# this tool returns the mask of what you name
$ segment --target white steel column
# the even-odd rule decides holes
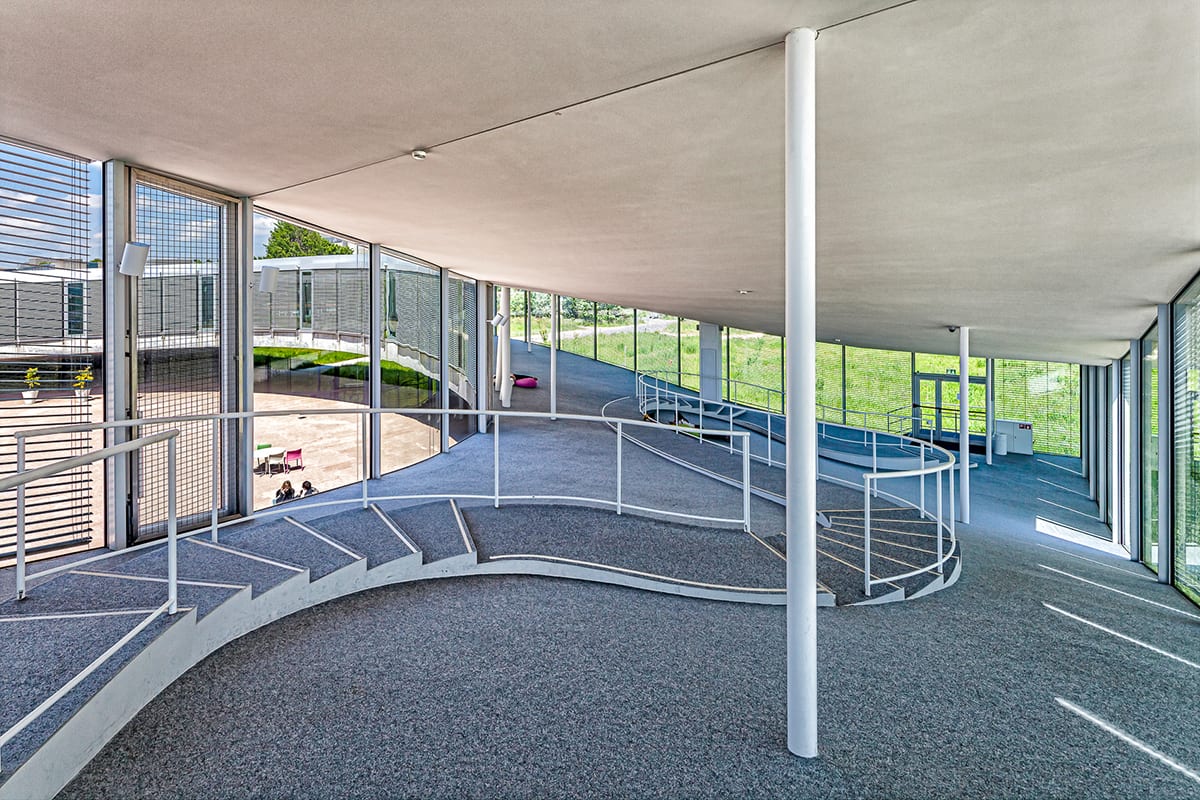
[[[252,197],[243,197],[240,202],[239,239],[239,255],[236,266],[238,277],[238,316],[239,322],[238,349],[240,362],[239,379],[240,387],[238,409],[245,411],[254,411],[254,377],[253,306],[257,293],[252,289],[254,248],[254,205]],[[235,424],[238,434],[238,468],[236,506],[241,514],[254,513],[254,419],[247,419]]]
[[[1089,464],[1090,458],[1088,437],[1090,410],[1088,379],[1088,367],[1080,364],[1079,371],[1080,399],[1080,466],[1082,477],[1086,479],[1089,477]]]
[[[449,409],[450,393],[449,388],[450,382],[449,349],[450,323],[449,319],[450,297],[450,271],[442,268],[440,275],[440,369],[439,404],[444,409]],[[440,452],[447,453],[450,449],[450,415],[444,412],[441,419]]]
[[[477,285],[477,316],[475,328],[476,358],[477,369],[475,378],[476,388],[476,409],[481,411],[490,408],[490,393],[488,387],[490,340],[488,322],[494,313],[491,309],[493,292],[492,285],[481,281]],[[477,431],[487,432],[487,416],[481,414],[476,417]]]
[[[1089,495],[1091,500],[1098,500],[1098,476],[1096,467],[1098,454],[1096,433],[1098,424],[1096,395],[1097,387],[1095,368],[1091,366],[1086,366],[1087,407],[1088,411],[1087,418],[1086,438],[1088,443],[1087,472],[1089,484]]]
[[[1097,478],[1097,496],[1098,510],[1097,519],[1106,524],[1108,517],[1109,489],[1109,462],[1110,456],[1108,442],[1108,410],[1107,375],[1104,367],[1098,366],[1094,368],[1096,393],[1096,447],[1095,470]]]
[[[371,244],[369,251],[369,333],[368,337],[370,406],[374,409],[380,408],[382,404],[381,367],[383,342],[382,337],[383,322],[382,317],[382,250],[379,244]],[[382,417],[376,414],[371,416],[370,427],[370,451],[369,477],[376,479],[381,477]]]
[[[129,420],[131,411],[129,381],[133,341],[128,323],[132,301],[133,279],[120,273],[118,268],[125,244],[130,239],[132,215],[128,167],[121,161],[104,162],[105,233],[104,238],[104,412],[106,421]],[[111,549],[122,549],[127,546],[129,535],[129,506],[131,487],[130,462],[129,455],[106,459],[106,546]],[[105,446],[121,444],[129,440],[128,429],[114,428],[105,432]]]
[[[1121,467],[1122,459],[1122,432],[1121,359],[1113,359],[1110,369],[1110,400],[1111,444],[1109,448],[1109,491],[1111,514],[1112,541],[1116,544],[1121,544],[1124,538],[1124,497],[1121,489],[1122,481]]]
[[[1158,304],[1158,459],[1159,463],[1158,492],[1159,513],[1158,518],[1158,547],[1157,572],[1159,581],[1168,585],[1171,581],[1171,559],[1173,551],[1173,447],[1173,410],[1174,404],[1173,385],[1174,343],[1170,304]]]
[[[1131,561],[1140,562],[1142,558],[1142,453],[1142,386],[1143,364],[1142,343],[1140,339],[1130,339],[1130,373],[1128,405],[1128,441],[1126,461],[1127,477],[1126,483],[1127,513],[1127,541]]]
[[[970,520],[969,469],[970,465],[969,436],[969,327],[959,326],[959,337],[959,466],[960,480],[959,503],[960,512],[959,519],[963,524],[969,524]]]
[[[818,33],[808,27],[792,30],[786,38],[785,187],[786,197],[785,242],[787,374],[786,417],[787,664],[788,748],[795,755],[810,758],[818,756],[817,715],[816,561],[816,482],[817,478],[815,344],[816,331],[815,170],[815,41]]]
[[[994,359],[988,358],[985,363],[985,459],[988,466],[992,465],[993,451],[993,437],[995,410],[994,393]]]
[[[551,319],[550,368],[550,411],[551,419],[556,419],[557,411],[557,374],[558,346],[560,323],[560,299],[558,294],[551,294],[551,300],[553,305]]]
[[[511,291],[510,287],[505,286],[501,288],[500,311],[504,318],[504,322],[498,328],[499,342],[499,362],[501,366],[499,377],[499,391],[502,408],[510,408],[511,402],[512,382],[510,378],[511,372]]]

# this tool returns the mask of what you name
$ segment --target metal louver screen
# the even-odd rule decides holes
[[[21,429],[63,426],[99,420],[102,403],[90,395],[98,377],[101,325],[101,268],[89,262],[89,166],[82,160],[0,140],[0,474],[14,474],[17,465],[15,440],[8,434]],[[103,542],[103,508],[99,468],[85,467],[27,486],[26,541],[29,555],[46,555]],[[28,440],[25,466],[32,469],[103,446],[98,435],[61,434]],[[10,562],[15,552],[15,492],[0,495],[0,566]]]
[[[209,415],[235,409],[236,277],[234,204],[165,179],[139,173],[135,186],[135,236],[151,246],[145,275],[138,282],[137,309],[136,416],[143,418]],[[178,476],[174,486],[168,484],[165,445],[147,449],[137,457],[137,539],[150,538],[164,534],[168,493],[173,491],[182,528],[206,522],[212,505],[211,477],[215,459],[222,462],[218,506],[222,513],[232,510],[233,426],[224,424],[218,447],[214,453],[212,427],[208,421],[142,426],[141,435],[178,428]]]

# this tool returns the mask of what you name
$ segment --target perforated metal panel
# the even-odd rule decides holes
[[[93,406],[102,407],[91,391],[102,382],[98,373],[100,343],[96,329],[102,319],[99,302],[101,269],[89,263],[89,165],[83,160],[0,140],[0,474],[13,474],[17,465],[16,442],[9,434],[16,430],[91,422]],[[82,468],[28,485],[26,513],[27,552],[35,557],[103,541],[103,513],[98,470]],[[40,466],[89,451],[96,444],[89,433],[55,435],[28,440],[25,467]],[[15,492],[0,494],[0,565],[10,562],[15,550]],[[36,389],[37,396],[26,401],[21,394]]]
[[[172,181],[138,172],[134,186],[135,202],[134,236],[151,246],[146,270],[137,287],[136,417],[144,418],[210,415],[236,409],[236,218],[234,202]],[[211,422],[190,422],[143,426],[141,435],[178,428],[178,477],[174,486],[167,482],[167,447],[148,448],[135,458],[136,536],[138,540],[164,535],[168,494],[174,492],[181,528],[207,523],[213,499],[211,477],[215,462],[221,464],[217,505],[221,513],[233,511],[234,467],[233,426],[224,423],[215,452]]]

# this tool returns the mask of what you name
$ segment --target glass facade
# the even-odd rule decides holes
[[[380,408],[435,408],[440,405],[439,382],[441,358],[440,317],[441,272],[437,270],[413,263],[384,251],[381,255],[382,331],[380,370]],[[432,456],[440,450],[441,415],[433,414],[380,414],[380,469],[384,474]]]
[[[1193,282],[1175,302],[1173,308],[1174,341],[1173,360],[1173,424],[1172,428],[1173,452],[1174,511],[1172,520],[1173,532],[1173,572],[1177,586],[1194,600],[1200,601],[1200,282]]]
[[[254,331],[254,407],[256,411],[285,411],[289,409],[356,409],[370,406],[370,257],[367,245],[323,234],[319,231],[256,213],[256,227],[271,231],[253,266],[256,286],[268,269],[275,273],[273,290],[250,293]],[[292,415],[260,417],[254,421],[255,466],[253,508],[272,507],[286,482],[298,492],[305,481],[318,490],[327,490],[361,480],[361,439],[367,433],[361,414],[304,417]],[[389,329],[399,331],[406,288],[384,281],[382,304],[385,340]]]
[[[1159,331],[1156,323],[1142,340],[1141,399],[1141,467],[1142,471],[1141,500],[1141,550],[1143,563],[1157,570],[1158,556],[1158,519],[1159,515],[1158,494],[1159,471],[1158,384]]]
[[[590,358],[596,358],[596,302],[565,296],[560,298],[560,319],[559,346],[561,350]]]

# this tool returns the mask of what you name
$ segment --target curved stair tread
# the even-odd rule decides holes
[[[294,525],[285,521],[272,521],[265,524],[250,526],[240,526],[220,533],[219,542],[275,561],[308,568],[311,580],[316,580],[354,561],[352,557],[308,534]]]
[[[465,555],[469,552],[461,533],[450,502],[442,500],[418,505],[385,509],[387,516],[408,535],[424,555],[424,563],[428,564],[448,558]]]

